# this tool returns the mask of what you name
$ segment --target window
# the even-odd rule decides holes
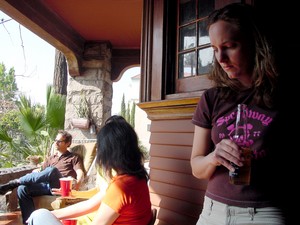
[[[211,82],[207,79],[207,75],[212,65],[213,59],[213,51],[211,47],[207,29],[207,17],[214,9],[222,7],[226,4],[233,2],[242,2],[235,0],[229,0],[225,1],[221,0],[177,0],[176,26],[174,23],[174,29],[176,29],[176,50],[175,55],[176,67],[173,76],[175,89],[166,91],[166,99],[178,98],[178,94],[182,95],[193,96],[199,95],[199,92],[211,87]],[[169,76],[170,83],[171,83],[171,77]]]
[[[206,74],[209,70],[212,62],[213,56],[213,52],[209,44],[209,40],[208,33],[206,29],[207,21],[207,17],[210,12],[214,9],[214,1],[210,0],[203,0],[199,1],[193,0],[178,0],[179,5],[178,38],[179,39],[178,44],[178,79],[182,79],[188,77]]]

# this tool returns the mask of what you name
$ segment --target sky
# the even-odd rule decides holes
[[[121,105],[123,94],[124,94],[125,99],[125,103],[126,103],[131,100],[130,99],[136,99],[136,95],[137,91],[139,94],[139,88],[138,90],[134,87],[133,86],[131,80],[132,77],[140,74],[140,67],[135,67],[128,69],[122,76],[120,80],[121,81],[115,82],[113,84],[113,90],[112,111],[112,115],[121,113],[120,112]]]
[[[51,45],[12,19],[1,11],[0,12],[0,63],[3,62],[6,67],[6,72],[8,72],[10,68],[14,67],[15,71],[16,79],[19,92],[24,94],[31,99],[32,103],[37,103],[46,104],[46,87],[53,84],[53,78],[55,58],[55,48]],[[130,97],[130,87],[131,77],[140,74],[140,67],[135,67],[126,71],[123,75],[120,81],[113,83],[113,99],[112,114],[119,114],[121,102],[122,99],[123,91],[126,90],[125,101],[126,103]]]
[[[0,62],[3,62],[6,67],[6,72],[8,72],[10,68],[14,67],[18,89],[22,93],[31,98],[32,102],[44,104],[46,103],[46,89],[47,85],[51,85],[53,83],[53,79],[55,56],[55,48],[15,21],[5,14],[0,10]]]

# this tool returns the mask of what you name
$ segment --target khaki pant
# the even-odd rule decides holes
[[[253,208],[246,208],[231,206],[213,200],[205,196],[203,210],[196,225],[285,225],[284,219],[282,213],[279,209],[275,207]]]

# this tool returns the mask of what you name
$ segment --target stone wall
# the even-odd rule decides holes
[[[11,180],[16,179],[26,174],[31,172],[32,170],[36,168],[36,167],[31,165],[27,165],[27,166],[18,167],[10,168],[0,169],[0,178],[1,184],[7,183]],[[14,211],[18,209],[18,200],[16,190],[15,188],[11,193],[4,196],[0,195],[0,212],[5,212]]]
[[[103,42],[98,43],[92,43],[86,46],[85,51],[85,61],[83,61],[84,69],[82,72],[81,76],[73,77],[69,77],[67,92],[67,98],[65,118],[65,129],[71,133],[75,139],[92,139],[96,138],[96,134],[91,134],[89,129],[85,130],[73,128],[71,122],[72,118],[77,118],[76,109],[79,105],[81,94],[83,91],[90,107],[91,117],[91,122],[99,129],[104,121],[111,115],[112,100],[113,88],[112,90],[111,71],[111,48],[109,43]]]

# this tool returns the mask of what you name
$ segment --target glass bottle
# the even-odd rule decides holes
[[[248,131],[247,110],[247,105],[243,104],[238,104],[237,111],[235,127],[235,133],[233,137],[234,142],[239,146],[242,151],[242,156],[244,157],[245,161],[243,161],[244,166],[240,167],[238,166],[233,163],[230,163],[234,166],[235,170],[234,172],[229,171],[229,180],[231,184],[240,185],[248,185],[250,184],[251,162],[251,150],[249,146],[248,135],[249,135]]]

